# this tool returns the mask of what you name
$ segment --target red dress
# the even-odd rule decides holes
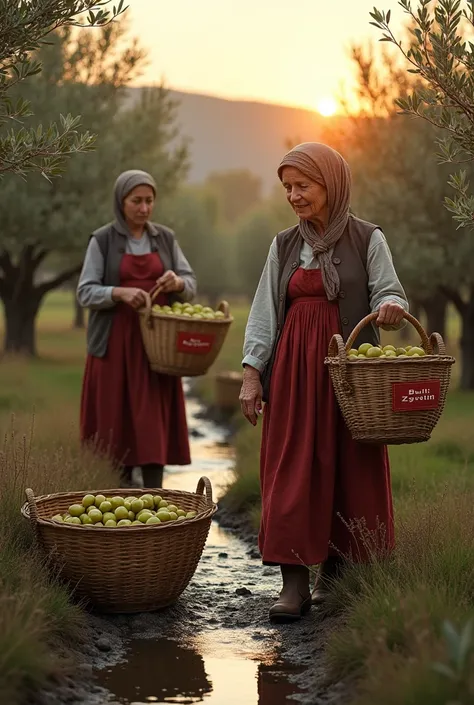
[[[262,515],[259,542],[263,563],[318,565],[330,555],[351,555],[354,560],[367,560],[367,538],[362,540],[359,529],[350,530],[348,525],[355,521],[365,524],[378,548],[389,549],[393,547],[393,515],[387,447],[354,442],[343,422],[324,361],[332,335],[340,331],[338,303],[329,302],[325,294],[320,270],[307,270],[298,268],[290,281],[288,291],[290,305],[277,352],[271,380],[269,400],[264,412],[261,465]]]
[[[80,422],[81,430],[81,440],[85,443],[95,443],[100,450],[108,452],[116,462],[130,466],[140,466],[148,464],[172,465],[186,465],[191,463],[184,398],[181,378],[151,372],[143,345],[137,312],[127,304],[119,303],[116,307],[106,357],[100,358],[89,355],[86,362],[82,393]],[[149,292],[164,271],[164,267],[157,253],[142,255],[124,254],[120,270],[120,286],[140,288]],[[167,304],[167,295],[159,295],[158,304]]]

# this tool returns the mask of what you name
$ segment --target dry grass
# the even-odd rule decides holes
[[[21,702],[25,693],[40,686],[51,673],[55,672],[57,665],[51,649],[64,641],[81,638],[84,616],[79,607],[71,603],[68,592],[50,576],[45,560],[35,546],[31,529],[18,511],[25,500],[24,491],[29,485],[38,494],[71,489],[98,488],[111,485],[113,473],[108,465],[81,451],[77,443],[61,446],[56,438],[51,449],[37,447],[32,437],[16,433],[14,425],[5,436],[0,452],[0,492],[1,500],[0,523],[0,701],[14,705]]]
[[[399,508],[397,548],[391,560],[374,560],[373,565],[351,565],[342,579],[334,585],[332,596],[326,607],[327,612],[342,614],[345,625],[331,636],[328,648],[328,660],[331,680],[355,675],[359,680],[357,705],[395,705],[408,703],[412,705],[444,705],[449,702],[472,703],[474,696],[472,669],[474,665],[474,638],[465,652],[463,664],[458,664],[461,677],[453,679],[435,672],[433,666],[437,661],[448,666],[455,646],[445,640],[441,631],[446,620],[462,628],[474,615],[474,490],[460,486],[451,487],[428,499],[414,495]]]
[[[45,357],[34,362],[3,359],[0,368],[0,693],[0,702],[15,705],[23,703],[28,693],[37,690],[52,675],[56,675],[66,662],[55,654],[68,652],[64,647],[81,639],[84,625],[84,612],[71,602],[69,594],[49,573],[45,559],[37,550],[30,527],[20,514],[20,508],[25,500],[25,489],[30,486],[37,495],[57,491],[92,489],[115,485],[116,476],[109,464],[80,449],[78,437],[79,390],[81,381],[84,337],[82,333],[67,331],[65,307],[62,320],[54,309],[43,313],[45,328],[40,331],[39,348]]]

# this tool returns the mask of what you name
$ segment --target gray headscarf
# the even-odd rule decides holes
[[[311,221],[300,219],[299,225],[301,236],[311,247],[314,255],[319,262],[326,294],[329,300],[337,299],[340,287],[339,276],[330,254],[331,250],[343,235],[349,218],[350,210],[351,184],[351,174],[348,164],[340,154],[329,146],[319,143],[304,143],[297,146],[285,155],[278,169],[278,174],[281,180],[284,166],[292,166],[298,169],[310,179],[326,187],[328,196],[329,221],[325,232],[322,237]]]
[[[147,185],[151,187],[156,195],[156,184],[152,176],[146,172],[139,170],[128,170],[119,175],[115,183],[114,192],[114,208],[115,220],[114,225],[117,231],[126,236],[131,236],[123,211],[123,201],[130,192],[139,185]]]

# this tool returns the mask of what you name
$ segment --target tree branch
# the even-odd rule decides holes
[[[59,287],[70,279],[75,275],[79,274],[82,268],[82,264],[79,264],[63,272],[56,277],[36,287],[36,291],[42,296],[51,291]]]
[[[21,264],[25,263],[29,265],[34,263],[34,252],[37,246],[36,243],[25,244],[22,250],[22,254],[20,262]]]
[[[441,286],[440,289],[446,297],[456,308],[461,316],[463,315],[467,307],[467,305],[458,291],[449,287]]]
[[[6,277],[11,276],[15,273],[14,272],[15,268],[12,262],[10,255],[6,249],[0,250],[0,267],[3,271]]]
[[[33,262],[35,266],[35,270],[39,266],[50,253],[50,250],[46,249],[41,249],[35,256],[33,259]]]

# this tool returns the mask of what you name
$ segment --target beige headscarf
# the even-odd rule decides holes
[[[351,174],[348,164],[340,154],[329,146],[319,143],[304,143],[295,147],[283,157],[278,170],[278,175],[281,181],[283,167],[288,166],[295,167],[310,179],[325,186],[328,194],[328,212],[329,216],[327,228],[323,236],[319,234],[314,224],[307,220],[300,219],[299,227],[302,238],[312,247],[313,253],[318,260],[326,293],[329,300],[333,300],[337,298],[340,286],[339,276],[329,253],[343,234],[348,221],[351,195]]]

